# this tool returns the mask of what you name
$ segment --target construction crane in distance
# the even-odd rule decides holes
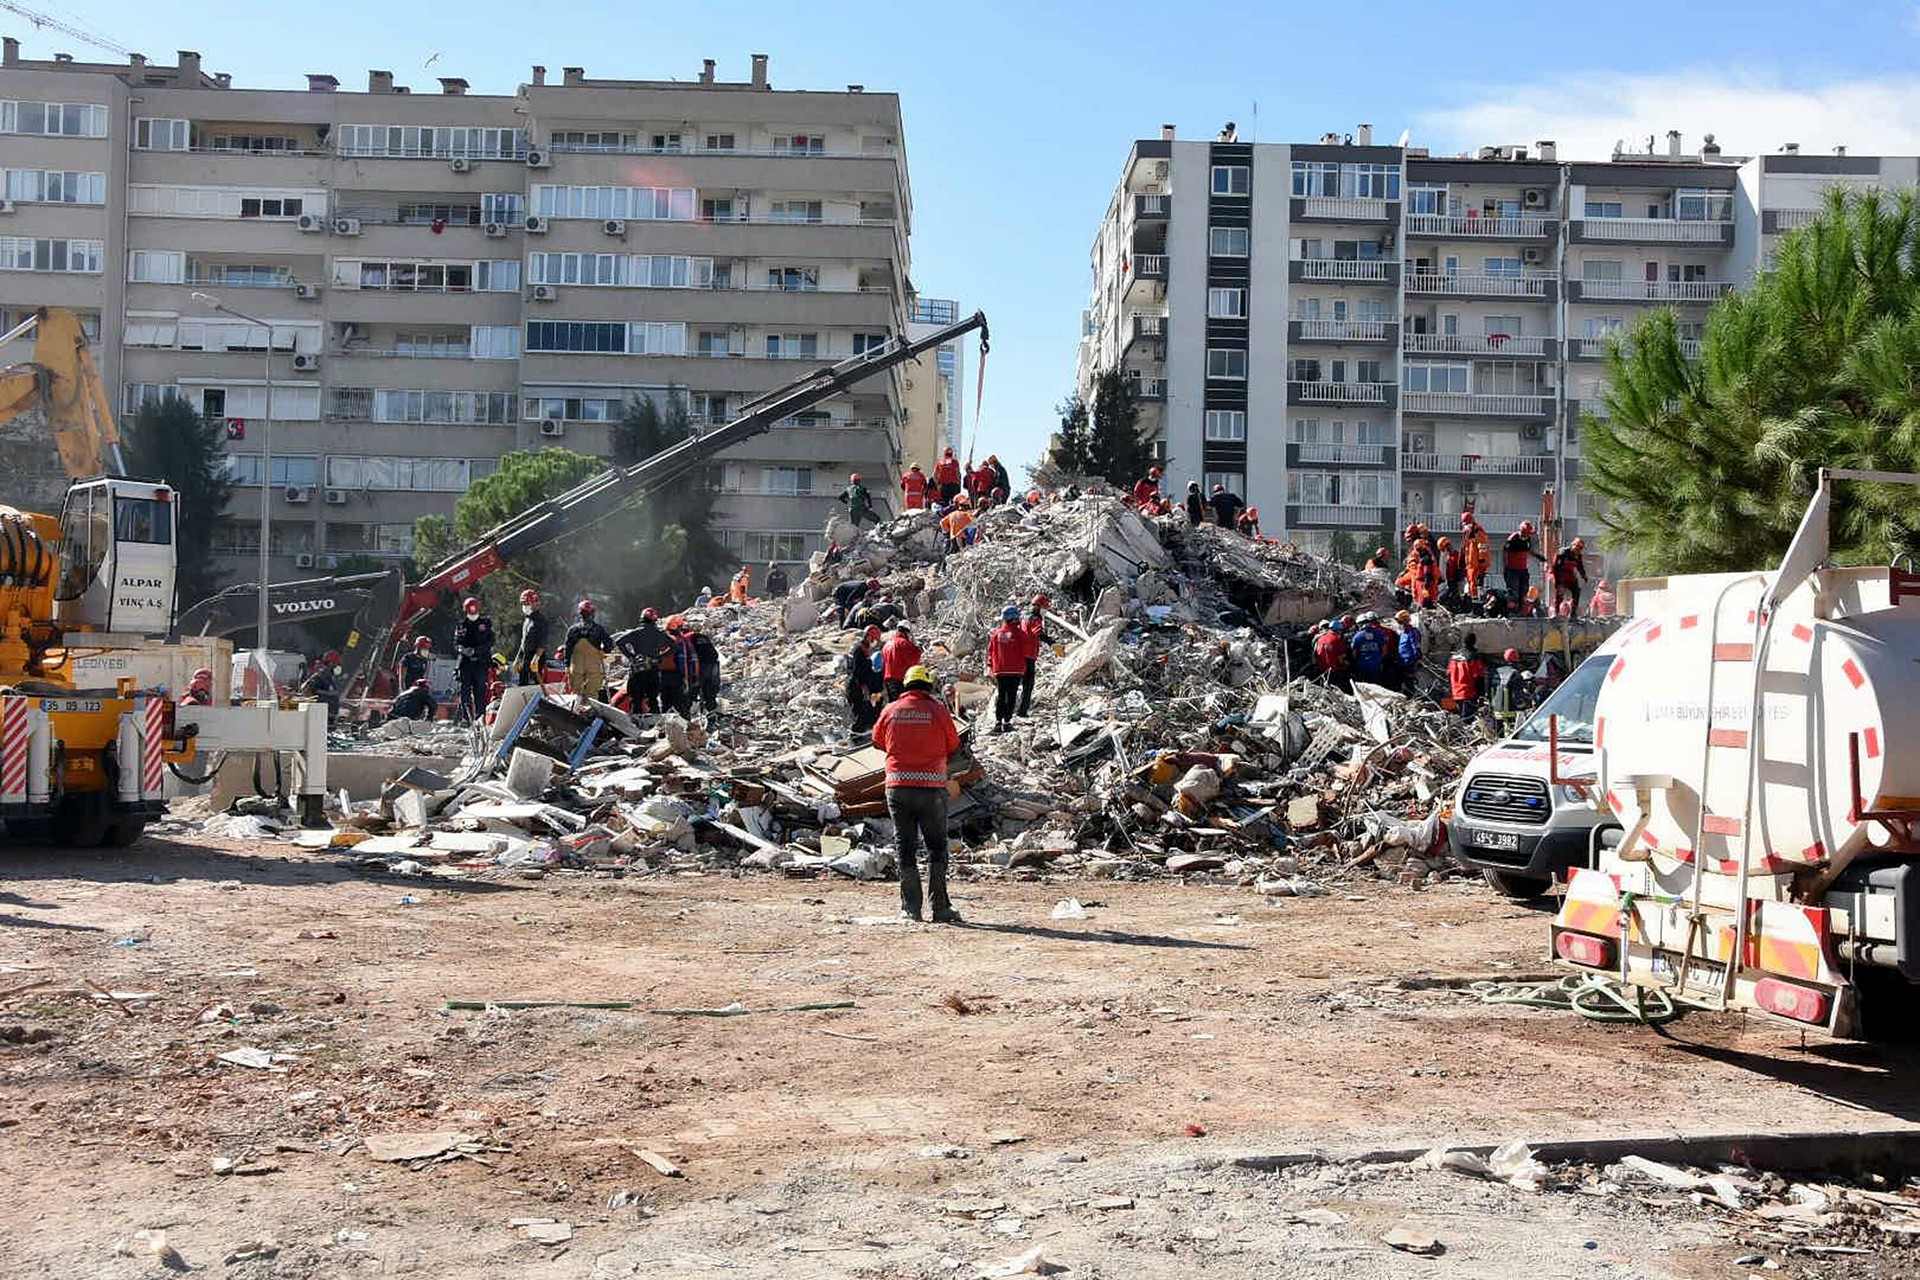
[[[133,50],[45,13],[8,0],[0,0],[0,9],[23,17],[36,28],[55,31],[92,46],[126,58]]]

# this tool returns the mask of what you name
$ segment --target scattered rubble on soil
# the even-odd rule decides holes
[[[915,510],[868,531],[831,530],[845,550],[831,568],[816,554],[812,573],[788,599],[686,610],[720,647],[724,676],[722,714],[691,723],[673,715],[633,718],[603,703],[510,689],[488,736],[459,741],[459,730],[390,722],[374,734],[391,753],[466,748],[456,774],[409,768],[375,801],[342,801],[333,833],[302,833],[306,846],[347,846],[370,867],[403,874],[505,871],[534,878],[559,868],[621,872],[769,870],[880,879],[892,873],[881,752],[850,737],[842,668],[857,631],[837,626],[830,597],[836,582],[875,576],[905,617],[965,731],[951,770],[957,872],[978,877],[1058,871],[1105,878],[1199,877],[1273,896],[1307,896],[1359,868],[1417,883],[1445,868],[1444,798],[1482,737],[1431,699],[1360,684],[1353,695],[1312,680],[1304,625],[1344,610],[1393,608],[1387,575],[1353,571],[1283,544],[1139,515],[1111,497],[1089,496],[1036,509],[996,508],[980,516],[981,542],[951,555],[933,513]],[[987,634],[1004,605],[1053,598],[1033,715],[1001,737],[984,733],[993,687],[984,667]],[[1422,696],[1435,690],[1456,629],[1444,611],[1422,617],[1427,661],[1414,685]],[[268,819],[220,816],[224,835],[266,833]]]

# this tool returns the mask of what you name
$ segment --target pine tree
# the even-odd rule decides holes
[[[168,483],[176,492],[177,605],[199,602],[216,590],[222,577],[212,558],[213,533],[230,500],[232,487],[224,456],[225,434],[222,422],[204,417],[184,398],[170,393],[163,398],[146,398],[123,429],[122,455],[129,477]]]
[[[1155,455],[1151,444],[1138,430],[1139,407],[1131,384],[1117,368],[1100,373],[1095,380],[1088,435],[1089,470],[1117,486],[1129,486],[1155,464]]]

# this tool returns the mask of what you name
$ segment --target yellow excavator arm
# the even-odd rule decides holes
[[[0,423],[36,408],[43,411],[67,475],[74,480],[124,473],[119,434],[106,391],[78,316],[70,310],[51,308],[42,310],[6,334],[0,334],[0,348],[32,331],[35,337],[31,361],[0,367]]]

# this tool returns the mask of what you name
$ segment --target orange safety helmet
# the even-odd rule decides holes
[[[1502,656],[1504,661],[1511,663],[1521,662],[1522,656],[1517,648],[1510,647],[1504,651]]]
[[[861,473],[855,472],[850,474],[850,483],[859,483],[862,479]]]
[[[686,620],[684,616],[680,614],[674,614],[669,617],[666,622],[666,629],[670,632],[684,629],[686,625]]]
[[[1441,549],[1450,549],[1452,545],[1451,539],[1443,534],[1438,540],[1438,547]]]
[[[195,670],[191,676],[189,684],[190,688],[211,684],[214,673],[210,668],[203,667]]]

